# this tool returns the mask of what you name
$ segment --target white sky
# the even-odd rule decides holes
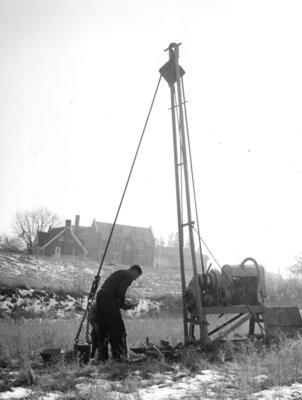
[[[186,72],[184,79],[202,237],[221,264],[239,262],[247,256],[256,258],[258,262],[275,271],[288,267],[302,248],[302,159],[301,155],[302,133],[302,2],[286,0],[217,1],[210,0],[0,0],[0,188],[0,233],[10,233],[11,224],[16,211],[46,206],[64,219],[72,219],[80,213],[82,225],[90,225],[93,220],[113,222],[159,76],[158,70],[169,58],[164,51],[171,42],[181,42],[180,63]],[[169,87],[162,82],[118,223],[152,227],[156,238],[177,231],[177,226]]]

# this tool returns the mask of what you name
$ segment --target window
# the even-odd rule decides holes
[[[125,250],[128,251],[130,251],[131,247],[131,243],[130,242],[126,242]]]
[[[143,240],[140,240],[139,243],[139,248],[141,251],[144,247],[144,243]]]
[[[72,236],[69,237],[69,242],[73,242],[74,241]]]
[[[59,247],[55,247],[55,254],[56,256],[60,256],[61,252],[61,248]]]
[[[63,236],[62,234],[59,238],[59,241],[63,241]]]

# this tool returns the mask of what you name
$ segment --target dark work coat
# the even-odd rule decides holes
[[[97,317],[99,340],[99,349],[100,359],[104,360],[108,359],[108,340],[111,346],[112,354],[113,358],[118,360],[121,356],[126,354],[127,350],[126,345],[126,332],[123,320],[122,319],[120,308],[125,309],[129,308],[125,303],[125,295],[128,288],[134,280],[130,271],[126,270],[118,270],[110,275],[103,284],[97,295]]]
[[[134,280],[130,271],[128,270],[118,270],[113,273],[106,279],[101,288],[101,290],[108,290],[116,301],[118,306],[123,309],[127,309],[125,302],[125,295],[128,288]]]

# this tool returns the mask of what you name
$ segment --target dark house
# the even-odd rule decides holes
[[[73,230],[71,226],[71,220],[66,220],[66,224],[65,227],[51,228],[46,232],[38,231],[34,245],[34,253],[44,256],[70,256],[74,257],[85,256],[89,253],[81,241],[76,235]]]
[[[153,266],[155,242],[153,232],[151,227],[147,228],[116,224],[110,242],[104,262],[109,263],[130,265],[136,263],[146,266]],[[77,214],[73,228],[75,234],[81,241],[87,250],[89,258],[97,261],[101,261],[105,250],[112,227],[112,224],[108,223],[93,221],[91,227],[81,227],[79,223],[80,218]]]

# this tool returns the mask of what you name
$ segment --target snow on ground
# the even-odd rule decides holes
[[[28,283],[32,287],[46,287],[66,288],[73,289],[79,285],[86,290],[90,290],[92,282],[99,268],[99,263],[87,260],[70,260],[62,258],[45,257],[23,254],[18,254],[4,253],[0,252],[0,281],[4,282],[8,281],[14,284],[16,281]],[[164,268],[144,267],[142,276],[135,282],[131,286],[140,298],[148,298],[159,295],[168,294],[181,294],[181,281],[179,268],[175,267]],[[105,280],[110,273],[120,268],[127,268],[126,266],[112,265],[103,265],[101,271],[101,278],[100,285]]]
[[[174,376],[171,374],[155,374],[154,379],[158,383],[151,386],[148,380],[140,381],[140,385],[147,386],[132,393],[123,393],[123,381],[111,382],[103,379],[99,379],[92,382],[82,382],[76,385],[78,395],[89,398],[97,394],[106,393],[108,399],[110,398],[118,400],[152,400],[183,399],[191,395],[197,394],[202,395],[202,399],[213,399],[211,388],[221,379],[216,372],[210,370],[206,370],[194,377],[187,375],[181,374]],[[8,391],[0,394],[0,399],[12,399],[21,397],[12,397],[16,394]],[[34,391],[29,391],[24,394],[24,398],[35,395]],[[56,393],[56,399],[62,398],[63,394]],[[51,397],[42,397],[46,399]],[[23,388],[16,388],[20,390]]]
[[[0,393],[0,399],[21,399],[28,398],[32,393],[33,392],[29,389],[24,388],[20,387],[14,387],[16,388],[12,388],[11,391]]]
[[[67,261],[50,258],[49,259],[23,254],[0,253],[1,276],[7,276],[11,279],[21,277],[34,278],[38,281],[45,282],[45,278],[48,276],[61,281],[70,280],[70,277],[76,273],[78,269],[73,263]]]
[[[212,400],[219,399],[230,400],[242,398],[242,396],[236,388],[229,389],[228,384],[227,377],[221,376],[215,371],[211,370],[204,370],[202,373],[192,376],[181,373],[173,375],[169,373],[163,374],[155,374],[152,380],[156,384],[150,385],[150,381],[141,378],[137,370],[137,377],[140,388],[130,393],[125,392],[123,381],[110,381],[102,379],[96,379],[94,380],[83,377],[79,378],[79,382],[76,386],[76,390],[72,393],[68,392],[69,398],[75,398],[81,396],[88,398],[96,398],[97,395],[106,394],[106,399],[125,400],[179,400],[196,398],[206,400]],[[261,400],[274,400],[278,399],[287,400],[302,399],[302,384],[296,383],[290,386],[276,387],[269,390],[265,390],[250,395],[250,399]],[[38,393],[33,390],[19,387],[6,392],[0,393],[0,400],[9,399],[26,399],[35,398],[51,400],[58,400],[66,398],[64,394],[59,392],[53,393]]]
[[[126,315],[131,316],[139,316],[145,313],[152,312],[159,312],[160,310],[161,303],[160,302],[152,301],[149,299],[141,299],[140,298],[139,303],[133,310],[128,310],[126,313]]]
[[[32,390],[23,388],[21,387],[17,387],[19,388],[12,388],[12,391],[8,391],[6,392],[0,393],[0,400],[5,399],[9,400],[20,399],[31,399],[34,394],[35,394]],[[42,400],[58,400],[62,397],[62,393],[49,393],[41,395],[41,396],[37,393],[35,397],[37,399]]]
[[[277,399],[288,400],[296,399],[297,400],[302,399],[302,384],[296,383],[295,383],[290,386],[288,386],[276,387],[269,390],[264,390],[255,394],[251,395],[253,399],[262,400],[273,400]]]
[[[6,316],[13,316],[15,312],[46,313],[52,313],[59,317],[64,317],[70,312],[82,314],[87,304],[87,296],[81,299],[77,299],[67,294],[61,294],[59,295],[49,290],[21,289],[5,287],[0,287],[0,309]],[[147,299],[140,299],[136,308],[125,313],[129,317],[137,317],[149,312],[158,312],[160,308],[161,303]]]
[[[169,377],[165,382],[160,385],[152,385],[151,387],[140,390],[139,389],[139,393],[141,400],[150,400],[183,399],[191,395],[197,394],[202,395],[202,399],[206,400],[207,396],[211,396],[213,393],[211,389],[212,386],[217,384],[221,378],[217,375],[216,371],[206,370],[201,374],[196,375],[198,376],[192,377],[182,377],[179,382],[175,382]],[[207,398],[213,398],[212,396]]]
[[[0,309],[5,315],[10,316],[17,312],[28,312],[37,313],[53,311],[56,315],[62,316],[66,313],[73,311],[82,311],[81,300],[73,298],[69,295],[59,295],[49,290],[21,289],[5,287],[0,287]]]
[[[81,299],[76,299],[69,295],[59,295],[43,287],[67,288],[72,289],[76,284],[84,286],[83,280],[86,284],[86,289],[90,289],[99,264],[88,261],[72,261],[22,254],[0,253],[0,282],[10,281],[15,287],[0,286],[0,310],[9,317],[18,311],[37,313],[51,312],[58,316],[63,317],[69,312],[82,312],[87,306],[87,296]],[[179,285],[177,271],[167,271],[146,267],[142,277],[131,285],[128,292],[133,294],[135,298],[139,299],[139,305],[125,314],[129,317],[139,316],[145,313],[159,311],[161,303],[148,299],[149,295],[168,293],[176,293]],[[102,270],[101,277],[101,283],[112,271],[121,267],[105,265]],[[41,287],[41,289],[17,288],[17,282],[27,286]],[[170,284],[170,291],[167,290]]]

